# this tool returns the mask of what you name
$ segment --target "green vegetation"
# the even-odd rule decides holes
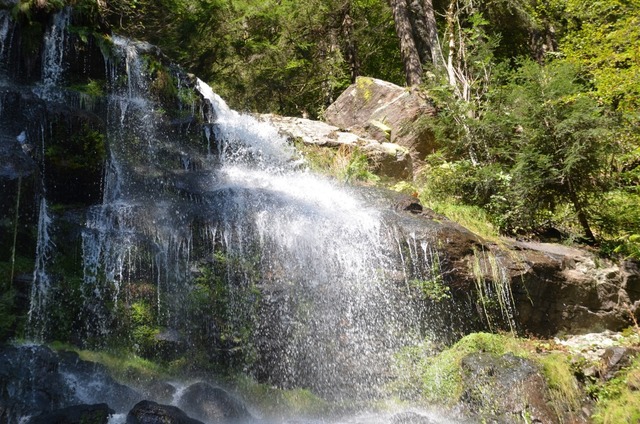
[[[438,351],[429,343],[404,349],[396,357],[396,374],[399,380],[391,387],[399,396],[450,407],[457,406],[465,402],[481,402],[473,408],[481,413],[480,419],[489,417],[496,412],[496,406],[502,400],[495,398],[498,388],[491,367],[501,363],[505,367],[518,362],[510,358],[523,358],[537,367],[536,373],[544,380],[544,400],[560,422],[572,422],[571,418],[580,416],[582,407],[591,401],[595,404],[592,419],[597,424],[636,423],[640,415],[640,357],[634,356],[630,365],[617,372],[611,377],[605,377],[607,366],[598,362],[589,362],[585,357],[568,352],[566,348],[551,341],[518,338],[508,335],[474,333],[466,336],[450,347]],[[624,337],[617,343],[622,346],[638,347],[638,328],[634,327],[624,332]],[[475,371],[464,365],[464,361],[478,361],[479,368]],[[590,372],[585,375],[585,370],[600,369],[598,375]],[[470,381],[468,372],[477,373],[479,369],[480,375],[472,374]],[[518,420],[524,417],[512,417],[518,422],[531,422]],[[516,377],[517,371],[507,379]],[[505,370],[495,370],[496,375]]]
[[[142,358],[129,352],[117,351],[98,351],[79,349],[73,346],[58,342],[51,343],[51,348],[58,351],[68,350],[77,352],[81,360],[99,363],[106,366],[112,376],[116,379],[123,382],[137,384],[135,383],[148,382],[164,378],[168,378],[171,374],[162,366],[147,359]]]
[[[569,355],[562,353],[550,353],[550,354],[538,356],[538,360],[542,366],[542,373],[548,386],[549,397],[551,400],[550,404],[558,417],[562,417],[566,412],[573,411],[580,411],[583,395],[579,387],[578,382],[572,368],[571,359]]]
[[[354,147],[343,145],[337,148],[328,149],[323,147],[313,146],[307,146],[300,142],[296,144],[297,151],[300,151],[310,169],[323,174],[328,175],[346,183],[363,183],[373,184],[381,182],[381,178],[371,171],[371,166],[365,153],[361,151],[358,147]]]
[[[286,414],[294,414],[295,416],[320,417],[334,410],[336,406],[317,396],[305,389],[299,389],[285,390],[258,383],[246,376],[238,376],[231,379],[232,383],[236,390],[251,404],[258,408],[266,417],[280,417]]]
[[[640,421],[640,358],[636,358],[632,365],[618,374],[612,379],[600,385],[596,386],[593,394],[598,401],[596,411],[593,417],[595,424],[634,423]]]

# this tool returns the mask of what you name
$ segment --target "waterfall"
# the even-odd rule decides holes
[[[398,353],[433,336],[436,326],[449,330],[455,310],[447,315],[439,313],[452,305],[442,270],[446,261],[436,231],[420,216],[372,206],[373,190],[349,186],[309,171],[297,150],[271,125],[231,109],[207,84],[165,64],[152,46],[113,35],[112,48],[103,50],[104,94],[86,103],[73,88],[61,88],[78,49],[70,40],[71,9],[65,8],[54,16],[44,34],[41,80],[31,82],[34,96],[11,93],[12,106],[23,101],[31,107],[14,124],[3,101],[0,105],[1,125],[11,129],[12,147],[34,159],[32,191],[37,209],[33,215],[35,252],[30,303],[28,337],[47,342],[60,334],[89,349],[114,347],[168,364],[193,361],[230,374],[242,374],[277,388],[304,388],[341,405],[378,400],[388,395]],[[103,172],[100,189],[71,206],[63,196],[65,178],[49,181],[65,166],[73,144],[90,145],[94,140],[81,138],[74,129],[94,130],[93,123],[105,138],[96,173]],[[510,293],[505,290],[507,277],[496,258],[478,258],[478,274],[505,284],[477,286],[484,297],[498,295],[506,318],[510,317]],[[13,24],[6,13],[0,10],[0,57],[7,54]],[[86,383],[69,374],[66,385],[77,388],[78,399],[88,403],[95,395],[90,391],[79,391]],[[58,302],[76,313],[71,320],[60,311]],[[77,156],[85,159],[93,153],[82,150]],[[79,84],[92,83],[93,74]],[[67,327],[56,334],[60,321]],[[462,312],[455,324],[466,319]]]
[[[46,198],[42,195],[39,206],[36,255],[31,294],[29,314],[29,322],[32,333],[30,337],[34,340],[42,340],[44,332],[46,328],[49,303],[49,292],[51,284],[50,278],[47,272],[47,265],[51,255],[53,244],[51,239],[50,228],[52,220],[49,214]]]
[[[66,66],[65,59],[65,51],[68,34],[68,28],[71,16],[71,7],[66,7],[54,15],[52,24],[45,35],[42,62],[42,85],[41,89],[36,91],[38,95],[47,100],[60,100],[59,91]]]
[[[2,63],[5,63],[5,55],[8,51],[8,48],[10,44],[10,35],[12,23],[9,11],[5,10],[0,10],[0,59],[2,59]]]
[[[42,340],[48,323],[49,293],[51,282],[47,269],[53,246],[50,228],[53,222],[48,209],[46,186],[47,173],[45,167],[46,144],[45,123],[41,121],[39,131],[40,145],[39,154],[40,158],[39,207],[37,226],[37,237],[36,254],[31,293],[31,300],[28,318],[31,336],[34,340]],[[64,59],[66,36],[72,10],[68,7],[54,15],[52,24],[45,35],[42,62],[42,84],[33,91],[44,100],[54,100],[59,99],[57,94],[64,70]],[[26,142],[26,133],[24,132],[17,139],[23,146]]]
[[[406,286],[389,277],[394,249],[387,244],[390,229],[380,214],[343,186],[305,171],[290,144],[271,126],[232,110],[201,80],[195,85],[206,102],[201,115],[205,119],[197,150],[179,146],[159,128],[160,122],[154,101],[148,97],[148,64],[139,56],[148,46],[114,37],[115,57],[107,65],[110,82],[107,135],[110,151],[103,184],[103,203],[90,208],[82,235],[85,309],[83,319],[91,336],[108,339],[123,301],[131,308],[131,294],[153,287],[153,302],[146,296],[136,307],[152,307],[153,322],[170,331],[178,330],[192,345],[220,344],[218,359],[282,386],[304,386],[336,398],[376,396],[389,377],[381,364],[390,363],[396,350],[421,338],[421,329],[413,320],[415,304],[402,298]],[[207,300],[217,309],[203,317],[193,302],[214,289],[221,297]]]

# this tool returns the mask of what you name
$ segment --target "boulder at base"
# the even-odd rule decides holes
[[[437,110],[418,90],[401,87],[385,81],[366,77],[358,77],[355,82],[342,93],[334,103],[327,108],[324,115],[325,121],[330,124],[353,132],[365,138],[372,138],[382,142],[389,142],[397,144],[409,150],[415,164],[419,164],[425,157],[436,149],[436,142],[430,123]]]
[[[244,405],[222,389],[221,389],[202,382],[190,385],[184,392],[178,404],[183,409],[190,415],[207,422],[213,423],[245,421],[251,418],[251,417]]]
[[[473,414],[477,414],[481,422],[503,423],[505,424],[519,422],[521,417],[530,417],[531,422],[548,423],[557,422],[556,416],[547,397],[549,390],[544,379],[540,373],[538,366],[532,361],[509,354],[498,356],[488,353],[472,353],[463,358],[462,364],[464,391],[461,399],[466,408]]]
[[[128,413],[127,417],[126,424],[205,424],[200,421],[191,418],[177,407],[169,405],[163,405],[152,401],[144,400],[135,405],[132,410]]]

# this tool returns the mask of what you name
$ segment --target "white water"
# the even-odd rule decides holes
[[[42,98],[48,100],[61,100],[59,89],[62,84],[65,70],[68,66],[65,62],[65,52],[68,33],[68,28],[71,16],[71,7],[66,7],[54,15],[53,22],[45,35],[42,63],[42,86],[35,93]]]
[[[189,323],[189,299],[203,270],[220,260],[226,268],[216,274],[228,286],[225,319],[233,337],[243,336],[241,349],[253,349],[254,363],[247,363],[244,370],[273,385],[309,388],[335,401],[367,401],[385,396],[394,353],[423,339],[422,314],[408,296],[410,279],[436,280],[438,255],[435,247],[419,237],[401,234],[384,221],[381,212],[369,207],[363,199],[337,183],[302,170],[293,149],[274,127],[230,109],[210,87],[198,79],[197,88],[209,105],[199,112],[205,120],[198,151],[163,132],[156,103],[148,96],[149,72],[140,54],[140,44],[114,36],[114,57],[105,58],[109,92],[107,126],[108,161],[105,167],[102,203],[89,208],[82,236],[84,306],[79,320],[87,337],[105,343],[118,332],[118,313],[131,307],[131,293],[153,286],[155,320],[151,325],[188,332],[196,323]],[[36,268],[34,274],[30,318],[31,324],[43,329],[49,305],[47,301],[51,283],[46,269],[52,248],[50,216],[43,188],[40,206]],[[55,90],[64,79],[64,47],[69,14],[66,9],[55,17],[53,27],[47,32],[41,98],[56,101]],[[360,423],[388,422],[391,415],[363,414],[339,422]],[[67,384],[77,388],[81,402],[89,402],[94,393],[69,376]],[[218,325],[212,317],[208,328]],[[112,422],[123,419],[120,413]]]
[[[48,212],[47,199],[43,196],[40,201],[37,240],[37,247],[31,292],[30,307],[28,315],[30,327],[36,329],[36,333],[32,337],[36,340],[42,340],[45,326],[46,314],[48,307],[49,292],[51,284],[50,278],[47,272],[47,265],[50,258],[53,247],[50,234],[50,226],[52,222]]]
[[[5,51],[8,51],[8,46],[10,43],[10,30],[12,23],[9,11],[5,10],[0,10],[0,58],[4,58]]]
[[[291,167],[286,164],[292,160],[293,152],[291,148],[274,127],[259,121],[249,115],[241,114],[229,108],[222,98],[213,92],[212,88],[199,79],[197,79],[197,88],[204,98],[208,100],[213,110],[212,114],[208,117],[211,123],[215,123],[215,138],[226,141],[220,144],[218,153],[224,164],[246,164],[249,160],[252,166],[277,172]]]

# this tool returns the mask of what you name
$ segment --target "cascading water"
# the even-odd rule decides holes
[[[63,306],[78,310],[67,336],[84,347],[116,347],[169,363],[193,360],[208,364],[220,373],[244,373],[261,382],[287,389],[306,388],[342,406],[384,398],[393,379],[394,354],[422,342],[440,320],[422,294],[446,299],[441,271],[442,260],[435,233],[407,231],[397,225],[402,216],[369,206],[365,193],[308,172],[295,150],[273,127],[230,109],[204,82],[187,78],[179,71],[169,68],[160,78],[153,46],[113,36],[113,46],[104,53],[104,95],[89,102],[78,102],[83,117],[104,122],[105,161],[100,201],[85,204],[82,212],[74,211],[81,247],[79,296]],[[57,324],[52,298],[61,284],[76,284],[67,269],[51,274],[57,250],[66,246],[59,241],[46,183],[49,173],[46,139],[55,133],[55,125],[43,118],[36,127],[13,129],[12,142],[18,141],[25,152],[37,143],[38,182],[34,190],[38,200],[36,255],[29,313],[30,337],[49,341],[48,332]],[[51,115],[76,95],[60,87],[66,77],[72,12],[66,8],[55,15],[44,37],[41,80],[32,88],[39,105]],[[67,386],[81,402],[100,401],[97,391],[81,390],[90,384],[85,374],[80,380],[74,372],[62,373]],[[0,57],[5,54],[13,30],[9,15],[0,10]],[[172,98],[174,110],[168,111],[160,99]],[[104,103],[104,117],[95,119]],[[371,416],[365,422],[385,421]],[[120,414],[133,405],[123,404]]]
[[[256,331],[256,348],[260,354],[269,357],[267,362],[282,384],[294,386],[301,383],[326,394],[345,397],[375,392],[386,379],[380,372],[389,361],[391,353],[420,336],[408,317],[414,316],[410,305],[393,299],[398,290],[388,284],[389,250],[384,244],[385,228],[379,213],[368,208],[352,194],[319,177],[295,169],[288,146],[273,128],[230,110],[201,80],[197,87],[212,106],[217,141],[222,147],[221,167],[212,183],[212,211],[221,216],[215,225],[227,253],[235,257],[258,255],[254,266],[260,274],[261,290],[267,293],[263,300],[262,313],[269,314]]]
[[[71,8],[67,7],[53,16],[53,22],[45,36],[45,38],[42,61],[42,85],[40,90],[35,90],[38,95],[47,100],[62,100],[59,91],[66,66],[65,59],[65,50],[71,13]]]
[[[44,121],[39,129],[40,159],[40,188],[38,194],[40,199],[39,204],[36,255],[31,292],[31,298],[29,314],[29,321],[31,332],[30,337],[35,340],[42,340],[47,324],[47,313],[51,281],[47,271],[47,267],[53,245],[50,233],[50,227],[53,222],[48,210],[45,161],[46,150]],[[64,70],[64,56],[66,36],[70,20],[71,9],[67,7],[53,16],[53,23],[46,34],[45,39],[42,62],[42,85],[33,91],[40,97],[48,101],[61,101],[59,87]]]
[[[10,35],[12,23],[9,11],[5,10],[0,10],[0,59],[3,59],[1,63],[6,63],[5,59],[5,55],[8,51],[8,49],[10,42]]]
[[[181,166],[165,164],[157,154],[166,142],[154,125],[153,102],[146,97],[145,65],[137,53],[140,46],[126,40],[115,39],[120,64],[125,63],[126,85],[120,83],[118,73],[111,71],[114,94],[110,96],[108,134],[111,150],[105,177],[103,204],[91,209],[83,236],[86,322],[98,324],[89,332],[106,337],[112,327],[115,312],[103,309],[108,300],[117,306],[123,290],[145,283],[154,284],[156,315],[166,328],[180,330],[189,339],[196,339],[187,301],[204,288],[192,271],[193,266],[214,268],[224,281],[224,308],[208,329],[215,338],[227,340],[221,350],[240,350],[255,360],[243,367],[275,383],[290,387],[303,385],[335,398],[374,395],[388,376],[380,371],[396,349],[420,337],[412,319],[411,303],[398,301],[399,295],[386,276],[391,251],[384,244],[385,227],[379,214],[333,183],[300,170],[291,148],[274,128],[231,110],[204,82],[197,81],[198,90],[209,103],[203,135],[209,145],[204,153],[177,151]]]

